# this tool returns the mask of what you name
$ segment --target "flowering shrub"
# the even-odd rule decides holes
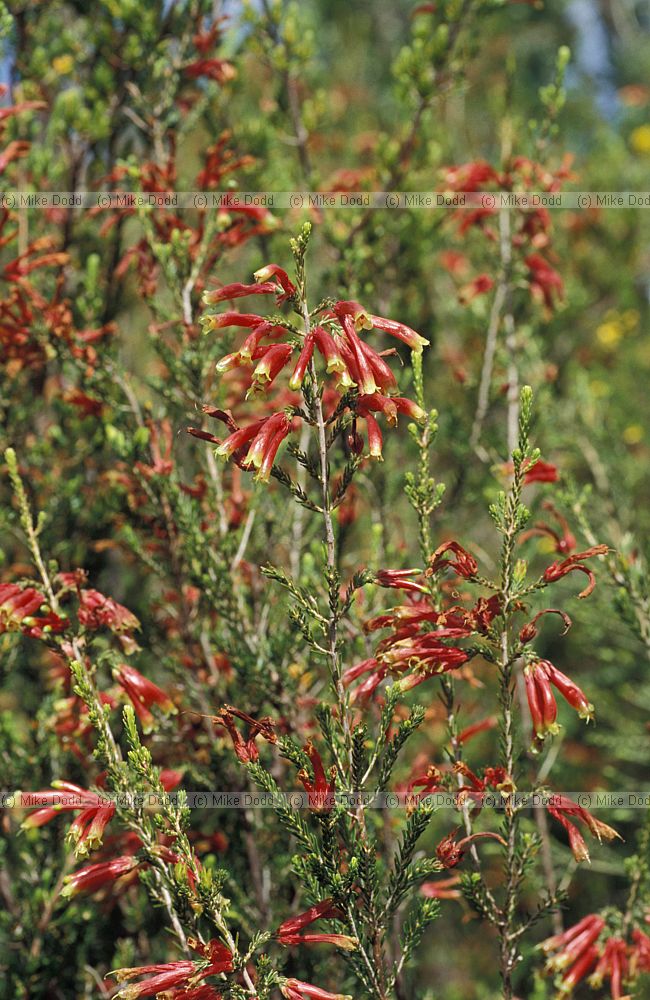
[[[365,85],[383,95],[377,104],[350,84],[349,42],[328,75],[317,57],[351,32],[341,6],[262,4],[218,16],[213,5],[115,2],[88,11],[74,3],[2,6],[0,25],[13,80],[0,113],[0,168],[7,191],[0,215],[0,402],[7,437],[3,469],[0,740],[3,779],[0,980],[8,998],[158,997],[162,1000],[311,1000],[589,996],[643,996],[650,972],[650,837],[647,736],[650,599],[642,540],[647,522],[643,377],[647,367],[645,245],[629,216],[553,209],[571,184],[606,188],[619,164],[570,154],[572,128],[584,140],[580,100],[563,82],[572,54],[561,44],[555,62],[526,69],[544,84],[534,95],[501,56],[513,37],[532,38],[542,19],[565,41],[561,15],[492,0],[419,4],[404,22],[354,28],[381,55],[401,37],[393,68],[359,68]],[[433,188],[426,210],[372,208],[366,194]],[[481,91],[484,77],[504,85],[498,115]],[[628,171],[633,178],[641,122],[632,120],[601,128],[634,128]],[[278,207],[271,195],[294,188],[315,194]],[[648,104],[643,86],[620,100]],[[464,144],[465,113],[478,135]],[[76,197],[96,191],[93,207]]]

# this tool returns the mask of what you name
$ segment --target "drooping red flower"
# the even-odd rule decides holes
[[[24,635],[36,638],[42,638],[45,634],[62,632],[67,626],[67,621],[50,611],[40,616],[35,615],[47,601],[44,595],[33,587],[23,587],[17,584],[0,584],[0,634],[11,631],[21,631]]]
[[[607,939],[597,964],[588,980],[589,986],[596,989],[601,987],[606,976],[610,981],[610,989],[612,1000],[622,1000],[622,984],[627,977],[629,966],[626,942],[621,937],[612,936]]]
[[[276,937],[279,942],[286,946],[301,944],[328,943],[334,944],[346,950],[354,950],[357,946],[356,939],[348,935],[341,934],[304,931],[304,928],[321,919],[337,919],[341,917],[341,913],[334,904],[332,899],[326,899],[298,915],[283,922],[276,933]]]
[[[136,858],[130,855],[115,857],[109,861],[90,865],[80,869],[66,876],[64,882],[64,886],[61,892],[61,896],[68,897],[84,892],[93,892],[107,885],[114,883],[122,877],[131,873],[140,866]]]
[[[583,822],[592,834],[601,842],[603,838],[608,841],[615,838],[622,839],[616,830],[591,815],[587,810],[560,793],[554,793],[547,806],[548,813],[559,822],[567,832],[571,849],[576,861],[589,861],[589,854],[586,843],[579,830],[568,817]]]
[[[571,707],[575,709],[580,717],[589,721],[593,718],[594,708],[582,691],[569,677],[560,671],[549,660],[538,660],[526,665],[524,672],[527,698],[534,730],[536,737],[542,740],[548,735],[557,733],[559,729],[557,722],[557,704],[550,686],[554,686],[560,692]]]
[[[78,593],[79,601],[78,616],[80,624],[91,630],[106,628],[118,634],[131,632],[138,628],[140,624],[138,619],[127,608],[96,590],[92,589],[81,589]]]
[[[536,252],[527,256],[524,261],[528,271],[528,278],[532,296],[543,303],[547,309],[552,310],[555,304],[555,300],[561,300],[564,292],[564,285],[561,277],[541,255]]]
[[[526,468],[524,475],[524,484],[527,485],[538,482],[556,482],[559,478],[558,469],[554,464],[546,462],[540,459],[533,464]]]
[[[37,828],[49,822],[62,812],[80,811],[69,828],[68,835],[75,844],[75,853],[82,856],[97,848],[101,843],[103,834],[115,811],[115,804],[94,793],[66,781],[53,781],[51,789],[30,793],[21,797],[21,805],[39,805],[21,824],[23,829]]]
[[[208,964],[198,965],[195,961],[185,960],[164,964],[160,964],[114,970],[109,975],[114,976],[119,984],[143,975],[149,977],[138,983],[131,983],[119,990],[116,996],[124,1000],[137,1000],[141,997],[160,995],[164,990],[186,987],[191,990],[209,976],[231,972],[233,968],[233,954],[226,946],[216,939],[203,943],[194,938],[188,938],[188,945],[202,957]]]
[[[305,996],[309,1000],[354,1000],[349,995],[335,994],[314,985],[292,978],[284,980],[280,985],[280,991],[286,1000],[305,1000]]]
[[[567,613],[560,609],[554,608],[548,608],[540,611],[527,623],[521,629],[519,635],[520,642],[525,644],[531,641],[537,636],[538,632],[537,623],[540,618],[548,614],[555,614],[562,618],[564,625],[564,629],[562,635],[566,634],[571,627],[572,623],[571,619]]]
[[[149,732],[155,723],[151,708],[155,705],[165,713],[170,714],[176,713],[177,709],[168,694],[134,668],[127,664],[121,664],[112,674],[129,698],[145,732]]]
[[[298,777],[308,794],[309,808],[317,812],[329,812],[334,805],[335,785],[335,767],[330,768],[328,779],[320,754],[310,740],[303,748],[309,759],[313,775],[304,767],[298,773]]]
[[[374,582],[378,585],[387,588],[393,588],[405,591],[427,593],[427,587],[411,578],[422,575],[422,571],[418,568],[410,568],[412,569],[390,570],[378,570],[375,576]]]

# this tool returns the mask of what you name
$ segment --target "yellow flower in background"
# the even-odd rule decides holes
[[[650,154],[650,124],[644,124],[634,129],[630,135],[630,145],[635,152],[643,154]]]
[[[57,74],[62,75],[70,74],[74,67],[74,60],[71,54],[64,55],[53,58],[52,67]]]
[[[621,321],[626,331],[629,332],[633,330],[638,326],[640,319],[640,314],[638,310],[634,309],[626,309],[621,316]]]
[[[626,444],[631,445],[635,445],[640,443],[644,436],[644,428],[639,424],[628,425],[623,432],[623,439]]]
[[[603,347],[610,349],[614,348],[623,336],[623,328],[618,320],[608,320],[596,328],[596,338]]]

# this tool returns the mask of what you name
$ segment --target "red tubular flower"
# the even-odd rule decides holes
[[[291,420],[284,411],[273,415],[265,420],[255,436],[245,457],[242,462],[243,466],[251,465],[256,468],[255,480],[265,482],[269,480],[275,458],[282,442],[287,436],[291,429]]]
[[[580,806],[562,794],[554,794],[547,808],[549,814],[559,822],[567,832],[571,849],[576,861],[589,861],[589,853],[585,841],[578,829],[567,817],[571,817],[584,823],[592,834],[600,841],[604,839],[609,841],[615,838],[622,839],[616,830],[592,816],[586,809]]]
[[[598,915],[589,914],[573,926],[544,940],[538,947],[547,955],[555,951],[563,955],[566,947],[572,942],[579,940],[586,940],[586,947],[594,944],[605,925],[605,921]],[[580,951],[573,949],[566,959],[552,959],[549,965],[550,970],[564,968],[575,960]],[[588,936],[583,939],[585,932]]]
[[[470,302],[478,296],[488,293],[494,286],[494,281],[488,274],[480,274],[459,290],[458,297],[461,304],[466,304]]]
[[[214,721],[221,723],[227,730],[233,742],[233,748],[238,759],[244,763],[248,763],[259,759],[259,752],[254,740],[260,735],[270,743],[275,743],[277,738],[274,732],[274,721],[268,717],[257,720],[231,705],[227,705],[220,710]],[[233,722],[236,717],[250,728],[248,734],[245,739]]]
[[[275,379],[280,372],[288,363],[291,357],[293,349],[290,344],[277,344],[268,348],[264,353],[253,372],[250,392],[260,392],[265,390]]]
[[[463,859],[468,845],[480,839],[494,839],[503,846],[507,846],[501,835],[491,832],[480,832],[464,837],[460,841],[456,841],[458,829],[453,830],[441,840],[436,849],[436,857],[445,869],[455,868]]]
[[[34,617],[34,613],[39,610],[46,600],[43,594],[31,587],[23,588],[15,583],[0,584],[0,634],[10,631],[20,631],[25,635],[36,638],[42,638],[45,633],[63,632],[67,625],[67,621],[50,612],[44,616]]]
[[[351,316],[343,315],[341,321],[351,358],[347,366],[353,373],[361,395],[371,395],[378,392],[379,388],[375,381],[373,370],[363,349],[363,345],[355,329]]]
[[[349,371],[337,341],[330,333],[320,326],[314,326],[313,333],[315,345],[323,357],[326,363],[326,369],[328,373],[336,373],[339,377],[339,387],[350,388],[354,381]]]
[[[303,748],[310,761],[314,779],[304,767],[298,773],[298,777],[308,794],[309,807],[317,812],[329,812],[334,804],[335,784],[335,766],[330,767],[329,780],[324,768],[321,756],[310,740]]]
[[[299,355],[297,363],[288,384],[290,389],[295,390],[299,390],[304,380],[305,375],[313,354],[315,341],[314,334],[310,332],[305,338],[303,346]]]
[[[37,828],[49,822],[62,812],[81,811],[70,826],[68,835],[75,843],[75,853],[81,856],[85,855],[100,845],[104,831],[115,813],[115,804],[103,799],[98,795],[66,781],[54,781],[51,789],[28,794],[25,798],[28,805],[31,796],[43,806],[35,810],[20,826],[24,829]]]
[[[633,943],[630,950],[630,970],[631,978],[636,978],[639,974],[650,972],[650,937],[638,928],[634,928],[631,935]]]
[[[584,559],[606,554],[609,550],[607,545],[602,544],[591,547],[583,552],[573,554],[564,560],[555,562],[546,569],[543,575],[543,580],[547,583],[554,582],[575,570],[579,571],[587,575],[589,579],[588,585],[577,597],[586,598],[592,593],[596,583],[594,572],[581,563]]]
[[[488,731],[494,728],[498,725],[498,720],[496,716],[491,716],[467,727],[458,734],[458,742],[462,744],[466,743],[476,735],[482,732]]]
[[[368,445],[370,457],[383,461],[382,451],[383,445],[383,437],[377,420],[369,412],[365,417],[368,436]]]
[[[377,585],[388,588],[394,588],[411,592],[419,592],[426,593],[427,589],[424,585],[408,578],[419,576],[423,573],[419,568],[411,568],[413,569],[391,570],[380,570],[375,575],[374,581]]]
[[[558,481],[559,477],[558,471],[556,466],[540,459],[527,468],[524,475],[524,484],[527,485],[537,482],[554,482]]]
[[[553,309],[555,298],[562,299],[564,288],[562,278],[541,255],[535,253],[526,257],[524,261],[528,269],[530,286],[533,297],[542,301],[549,310]]]
[[[431,558],[430,565],[425,575],[435,575],[439,570],[449,566],[455,570],[457,574],[466,579],[472,579],[477,575],[478,565],[474,557],[457,542],[452,540],[444,543],[437,548]],[[447,552],[452,552],[455,558],[444,559],[443,557]]]
[[[372,314],[369,318],[372,326],[389,334],[400,340],[408,346],[416,353],[421,353],[424,347],[429,345],[429,341],[404,324]]]
[[[264,317],[258,314],[246,314],[233,310],[205,317],[204,324],[206,331],[228,328],[233,326],[240,327],[251,327],[256,328],[268,322]]]
[[[336,919],[342,915],[331,899],[327,899],[313,906],[306,911],[283,922],[276,933],[277,941],[286,946],[299,944],[324,943],[331,943],[346,950],[354,950],[357,946],[356,939],[347,935],[332,933],[322,933],[302,932],[303,928],[310,925],[319,919]]]
[[[627,976],[629,967],[626,942],[622,939],[617,937],[610,937],[606,942],[598,963],[588,980],[588,984],[593,988],[600,988],[605,977],[610,978],[610,988],[612,1000],[622,1000],[622,982]]]
[[[396,396],[386,396],[378,392],[367,395],[360,395],[357,400],[356,411],[361,416],[366,416],[369,411],[382,412],[391,426],[397,426],[398,412],[403,414],[417,422],[422,422],[426,415],[422,409],[415,403],[407,398]]]
[[[82,892],[93,892],[109,884],[115,883],[120,878],[133,872],[139,865],[137,859],[129,855],[117,857],[109,861],[90,865],[76,871],[65,877],[65,883],[60,895],[67,898]]]
[[[180,996],[191,996],[194,987],[208,976],[231,972],[233,968],[232,952],[218,940],[214,939],[205,944],[193,938],[188,938],[188,945],[209,963],[198,967],[196,962],[190,960],[140,967],[119,969],[108,974],[116,977],[118,984],[143,975],[150,977],[138,983],[131,983],[118,991],[115,996],[125,1000],[137,1000],[141,997],[160,995],[163,991],[180,987],[189,987],[188,991],[181,992]]]
[[[229,458],[233,456],[242,458],[244,453],[245,446],[255,437],[265,424],[269,418],[263,418],[255,422],[244,428],[237,428],[222,442],[216,450],[216,454],[223,457]]]
[[[251,284],[243,284],[238,282],[223,286],[218,289],[204,293],[203,299],[206,304],[213,305],[224,301],[255,294],[275,294],[277,291],[277,286],[271,282],[267,282]]]
[[[570,706],[576,710],[580,717],[589,721],[593,718],[594,707],[588,700],[580,688],[568,677],[547,660],[540,660],[525,666],[524,674],[527,696],[535,736],[543,740],[547,735],[558,733],[559,727],[556,722],[557,712],[557,705],[551,689],[551,684],[561,693]]]
[[[127,664],[122,664],[112,673],[115,679],[120,685],[129,698],[145,732],[149,732],[155,723],[154,717],[150,710],[153,705],[158,706],[164,713],[176,713],[177,709],[170,697],[158,686],[146,678],[135,669]]]
[[[283,980],[285,981],[280,985],[280,991],[287,1000],[302,1000],[306,997],[310,1000],[353,1000],[349,995],[335,994],[313,985],[293,978]]]
[[[265,282],[270,278],[274,278],[282,290],[282,294],[278,295],[278,304],[293,298],[296,292],[295,287],[289,278],[287,272],[276,264],[269,264],[257,270],[253,275],[256,281],[261,282]],[[276,287],[276,293],[279,291]]]

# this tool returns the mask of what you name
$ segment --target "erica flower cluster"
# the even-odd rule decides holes
[[[361,455],[365,444],[357,431],[357,418],[363,419],[366,426],[368,455],[381,459],[383,439],[377,415],[381,414],[390,426],[396,424],[399,413],[417,421],[423,419],[424,413],[414,402],[398,395],[397,380],[386,360],[395,350],[379,351],[368,342],[366,334],[374,329],[388,334],[414,351],[421,352],[427,341],[406,325],[371,313],[357,301],[337,301],[308,313],[300,300],[299,292],[285,270],[276,265],[269,265],[256,272],[254,284],[234,283],[204,294],[205,303],[212,305],[247,296],[274,296],[278,306],[291,304],[303,321],[297,326],[282,314],[269,316],[232,310],[208,316],[204,320],[205,331],[237,329],[247,332],[237,350],[223,357],[216,368],[222,375],[239,368],[248,371],[246,397],[268,391],[284,371],[288,376],[287,383],[275,401],[284,405],[269,415],[240,427],[226,411],[205,407],[207,414],[225,423],[230,433],[223,441],[200,429],[190,427],[190,433],[217,445],[217,454],[232,459],[242,468],[254,471],[257,479],[267,481],[282,442],[308,416],[300,406],[299,391],[307,380],[313,381],[320,373],[331,378],[334,387],[324,395],[327,423],[334,423],[347,411],[351,428],[347,439],[350,450]]]
[[[547,956],[546,971],[557,975],[557,984],[560,995],[567,996],[584,980],[592,989],[601,990],[605,981],[609,982],[609,989],[612,1000],[623,1000],[625,984],[634,982],[640,974],[650,972],[650,937],[638,927],[634,928],[628,938],[620,930],[610,929],[604,916],[591,914],[561,933],[548,938],[540,947]]]

